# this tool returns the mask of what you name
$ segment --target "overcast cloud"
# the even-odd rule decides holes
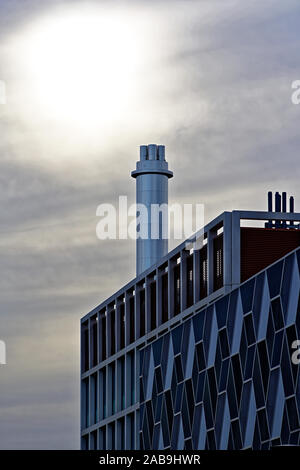
[[[0,105],[0,197],[1,203],[0,248],[1,269],[0,284],[0,338],[7,343],[7,366],[0,366],[0,448],[5,449],[23,448],[62,449],[79,448],[79,321],[82,316],[135,276],[134,241],[99,241],[96,237],[96,207],[102,202],[117,203],[119,194],[128,196],[134,202],[135,184],[130,174],[138,158],[138,145],[150,143],[165,144],[169,166],[175,173],[169,185],[170,202],[204,203],[207,221],[225,210],[240,209],[265,209],[267,190],[287,191],[296,196],[296,210],[299,203],[299,145],[300,107],[291,103],[291,83],[300,77],[300,6],[298,0],[207,0],[115,2],[113,10],[109,2],[94,2],[103,6],[103,14],[123,14],[125,21],[134,21],[137,33],[144,31],[147,38],[135,37],[142,45],[139,71],[131,104],[109,123],[101,121],[96,132],[83,131],[69,124],[65,126],[40,111],[32,102],[26,73],[23,77],[18,45],[39,20],[48,17],[52,22],[55,16],[93,6],[93,2],[67,1],[1,0],[0,5],[0,77],[7,85],[7,105]]]

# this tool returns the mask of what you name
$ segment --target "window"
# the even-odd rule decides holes
[[[120,334],[120,349],[123,349],[125,346],[125,306],[123,302],[122,302],[120,306],[119,322]]]
[[[110,349],[111,355],[115,354],[115,309],[114,309],[110,311]]]
[[[119,419],[117,424],[118,426],[118,449],[120,450],[124,450],[125,448],[125,422],[124,417],[123,417]]]
[[[109,443],[108,450],[115,450],[115,424],[114,422],[110,424],[109,424],[108,428],[109,438]]]
[[[134,450],[135,448],[135,438],[134,417],[134,413],[131,413],[131,414],[127,416],[127,431],[128,429],[127,436],[127,449],[130,450]]]
[[[214,258],[214,292],[222,287],[223,287],[223,234],[221,234],[213,240]]]
[[[189,256],[187,259],[187,307],[190,307],[193,303],[193,255],[189,255]]]
[[[106,450],[106,427],[101,427],[99,431],[99,449],[102,450]]]
[[[81,440],[81,449],[84,450],[88,450],[88,435],[86,435],[82,437]]]
[[[115,363],[112,363],[109,367],[109,375],[110,385],[110,389],[111,397],[110,395],[111,405],[111,412],[113,415],[116,411],[116,395],[115,376]]]
[[[140,310],[140,337],[144,336],[145,334],[145,289],[142,289],[139,294]]]
[[[150,319],[151,323],[150,328],[151,326],[151,331],[155,329],[156,327],[156,281],[153,280],[150,284],[150,313],[151,317]]]
[[[134,315],[135,317],[134,300],[134,296],[131,296],[130,299],[129,303],[130,311],[130,326],[129,324],[130,330],[130,335],[129,339],[130,343],[134,342],[135,340],[135,321]]]
[[[90,435],[90,450],[96,450],[97,446],[97,431],[93,431]]]
[[[200,267],[200,298],[202,299],[206,297],[207,295],[208,279],[207,258],[207,246],[204,246],[200,251],[200,258],[201,262]]]
[[[100,419],[105,419],[107,416],[107,412],[106,393],[106,368],[104,368],[100,370],[99,377],[99,388],[100,408]]]
[[[174,269],[174,315],[176,315],[180,313],[180,264],[177,264]]]
[[[91,320],[91,332],[92,340],[91,359],[92,367],[96,366],[98,362],[98,352],[97,354],[98,348],[98,323],[97,318],[95,315]]]
[[[89,416],[89,379],[87,378],[83,380],[82,393],[82,424],[82,429],[83,429],[89,426],[89,421],[90,423]]]
[[[125,406],[125,357],[123,356],[117,360],[117,370],[116,379],[117,383],[116,386],[116,401],[117,399],[116,407],[116,411],[118,412],[124,410]]]
[[[162,321],[163,323],[167,321],[168,319],[168,273],[164,273],[161,280],[162,282]]]
[[[82,371],[84,372],[88,370],[89,368],[89,339],[88,322],[85,322],[82,327],[82,338],[81,336],[82,342],[82,358],[81,356],[82,364]]]
[[[101,324],[101,359],[102,361],[106,359],[106,336],[107,332],[106,331],[106,311],[103,311],[101,314],[100,318]]]
[[[98,389],[97,374],[93,374],[91,377],[91,424],[95,424],[97,422],[98,418]]]
[[[126,379],[127,397],[126,402],[127,400],[127,406],[132,406],[135,402],[135,386],[136,388],[135,379],[135,359],[134,352],[132,351],[126,355]]]

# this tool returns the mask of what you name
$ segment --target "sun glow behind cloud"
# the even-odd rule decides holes
[[[224,210],[253,208],[265,210],[265,189],[287,190],[299,200],[299,106],[292,105],[290,98],[290,82],[300,77],[298,58],[300,6],[296,0],[266,2],[229,0],[154,1],[130,0],[125,8],[125,1],[90,1],[54,0],[47,2],[35,0],[0,1],[0,78],[6,81],[7,105],[0,106],[1,244],[1,303],[0,332],[8,347],[8,368],[1,368],[1,400],[0,447],[4,449],[29,448],[78,448],[79,397],[78,392],[79,348],[78,339],[79,318],[134,276],[134,245],[129,247],[126,241],[108,244],[99,242],[95,236],[96,220],[90,219],[101,202],[116,203],[118,194],[134,194],[134,180],[128,177],[138,157],[138,145],[153,142],[166,144],[169,163],[174,175],[170,187],[170,202],[204,202],[208,221]],[[79,18],[105,18],[119,21],[134,43],[131,79],[125,97],[110,115],[99,107],[93,117],[95,98],[89,109],[84,101],[82,109],[90,111],[89,119],[69,113],[58,101],[46,72],[55,74],[45,57],[39,55],[47,30],[75,15]],[[77,102],[70,100],[75,114],[84,97],[76,88]],[[97,61],[101,59],[102,45],[94,48]],[[41,59],[41,65],[28,61],[35,55]],[[43,89],[39,90],[38,76],[45,78]],[[129,72],[118,67],[120,79]],[[16,19],[10,25],[7,10]]]
[[[27,137],[20,158],[35,164],[47,166],[60,171],[66,167],[65,177],[69,174],[68,168],[71,161],[74,170],[82,172],[88,160],[90,168],[103,164],[115,171],[114,165],[120,165],[120,154],[124,162],[127,158],[123,148],[136,148],[140,141],[155,141],[170,133],[170,127],[181,127],[182,120],[187,127],[195,114],[203,121],[207,114],[205,94],[186,96],[181,92],[189,90],[190,74],[184,64],[180,68],[176,66],[176,57],[184,46],[179,39],[183,33],[181,24],[183,6],[174,13],[171,21],[164,21],[169,9],[166,5],[156,10],[142,2],[116,8],[111,4],[105,2],[99,6],[92,3],[51,8],[45,13],[31,17],[11,35],[7,35],[5,44],[0,45],[7,50],[5,67],[11,74],[7,79],[8,105],[6,109],[7,118],[14,120],[15,133],[20,141]],[[113,151],[117,158],[110,158]],[[192,23],[196,21],[194,14]]]
[[[19,37],[17,62],[21,73],[25,78],[28,96],[34,109],[44,117],[66,128],[70,126],[91,132],[110,124],[128,109],[138,93],[138,75],[146,45],[141,38],[138,23],[127,14],[122,14],[95,7],[69,11],[38,19],[27,27]]]

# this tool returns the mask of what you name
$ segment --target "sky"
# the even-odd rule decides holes
[[[166,145],[166,158],[175,176],[169,183],[169,202],[204,204],[206,222],[225,210],[242,209],[265,210],[267,190],[285,191],[295,196],[297,210],[300,196],[299,183],[300,106],[291,103],[292,82],[300,79],[300,5],[298,0],[202,0],[76,1],[0,0],[0,79],[6,84],[6,104],[0,104],[0,189],[1,211],[0,236],[0,339],[6,342],[8,363],[0,368],[0,449],[79,449],[79,319],[135,276],[135,245],[133,240],[99,240],[96,236],[96,207],[102,203],[118,204],[119,194],[134,202],[135,182],[130,176],[138,158],[139,145],[154,143]]]

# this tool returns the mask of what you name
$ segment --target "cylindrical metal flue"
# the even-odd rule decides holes
[[[281,196],[278,191],[277,193],[276,191],[275,196],[275,212],[281,212]]]
[[[287,194],[288,193],[284,192],[282,194],[282,212],[285,212],[283,213],[287,212]]]
[[[287,194],[288,193],[284,192],[282,194],[282,212],[285,213],[287,212]],[[285,220],[283,220],[281,225],[282,225],[283,228],[286,228],[287,226],[287,224]]]
[[[166,208],[168,201],[168,179],[172,177],[173,173],[168,168],[168,164],[165,159],[165,146],[152,144],[147,146],[144,145],[140,147],[140,161],[137,162],[136,170],[131,173],[132,177],[136,178],[137,227],[136,254],[136,270],[138,275],[154,264],[160,259],[168,253],[168,218]]]
[[[289,200],[290,204],[290,213],[294,213],[294,198],[292,195]],[[290,227],[294,227],[294,222],[292,221],[290,221]]]
[[[278,213],[282,212],[283,213],[287,213],[287,193],[283,191],[281,196],[279,192],[275,192],[275,206],[274,211]],[[289,224],[286,220],[276,220],[274,225],[273,220],[269,220],[265,224],[265,228],[287,228],[291,227],[294,228],[294,222],[290,220]],[[273,195],[270,190],[268,193],[268,212],[273,212]],[[289,207],[290,213],[294,213],[294,198],[292,195],[289,199]]]
[[[277,193],[276,191],[275,196],[275,212],[281,212],[281,196],[278,191]],[[281,224],[280,221],[276,220],[275,223],[275,227],[278,228],[279,228]]]
[[[269,191],[268,194],[268,212],[272,212],[273,204],[273,195],[271,191]],[[265,227],[268,228],[272,228],[273,224],[272,220],[269,220],[269,221],[265,223]]]
[[[290,198],[290,213],[294,213],[294,198],[292,195]]]
[[[268,194],[268,211],[271,212],[272,212],[272,210],[273,200],[272,202],[273,195],[271,191],[269,191]]]

